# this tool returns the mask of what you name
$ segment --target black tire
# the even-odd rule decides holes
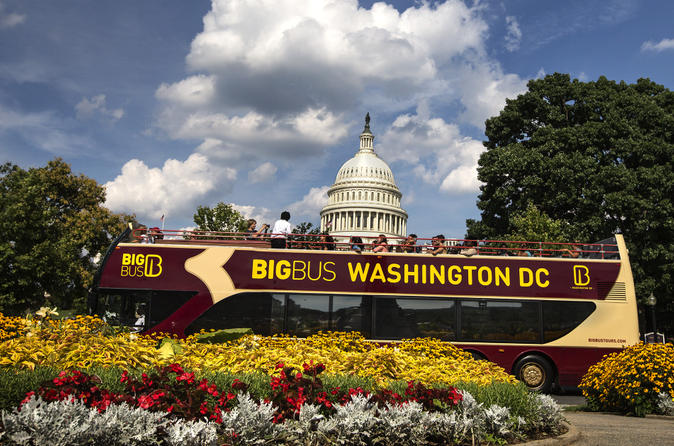
[[[514,371],[516,378],[524,383],[530,391],[545,393],[550,392],[554,378],[554,374],[553,367],[547,359],[537,355],[528,355],[519,360],[515,366]]]

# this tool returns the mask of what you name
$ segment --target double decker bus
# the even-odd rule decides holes
[[[549,392],[552,386],[577,386],[588,367],[607,354],[639,342],[635,291],[625,242],[620,234],[608,240],[573,250],[550,244],[518,242],[510,246],[505,242],[481,242],[469,257],[457,249],[447,254],[352,252],[345,245],[343,250],[270,249],[268,240],[228,234],[225,240],[212,239],[215,235],[177,232],[171,240],[169,230],[153,243],[122,242],[130,237],[129,230],[113,242],[101,263],[89,302],[90,310],[112,324],[134,326],[137,331],[170,333],[185,337],[203,329],[250,328],[259,335],[285,334],[301,338],[323,331],[357,331],[375,342],[395,342],[404,338],[431,337],[454,343],[479,358],[495,362],[534,390]],[[526,257],[511,254],[525,249],[534,255]]]

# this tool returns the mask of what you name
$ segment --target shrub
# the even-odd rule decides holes
[[[616,411],[642,416],[655,410],[657,406],[657,394],[664,392],[674,398],[674,344],[645,344],[641,343],[604,357],[600,362],[590,367],[588,371],[582,379],[580,386],[591,410]]]
[[[257,372],[269,375],[276,374],[275,365],[280,362],[299,369],[303,363],[311,361],[324,364],[333,375],[349,375],[374,381],[380,387],[397,380],[444,383],[448,386],[460,381],[473,382],[484,385],[494,382],[515,382],[515,378],[496,365],[487,361],[476,361],[468,354],[449,343],[433,339],[411,339],[392,345],[384,345],[368,342],[357,332],[344,333],[338,332],[319,333],[306,339],[295,339],[283,336],[267,337],[248,335],[228,342],[211,344],[200,343],[197,335],[182,339],[163,340],[160,349],[156,348],[160,335],[146,336],[133,333],[121,333],[98,318],[87,316],[58,320],[52,319],[46,315],[22,321],[25,326],[10,339],[0,340],[0,365],[26,369],[44,366],[60,369],[83,369],[93,367],[114,367],[130,369],[145,369],[176,363],[195,372],[226,372],[231,374]]]
[[[213,423],[172,420],[168,418],[166,413],[151,412],[140,408],[133,408],[125,404],[111,404],[104,413],[99,413],[96,409],[88,407],[81,401],[70,399],[48,403],[32,395],[20,409],[11,413],[2,412],[2,420],[7,438],[15,444],[54,445],[137,445],[167,444],[172,445],[215,445],[217,441],[217,428]]]
[[[34,370],[17,370],[13,368],[0,368],[0,410],[14,410],[24,398],[29,391],[37,389],[44,381],[50,380],[57,376],[59,372],[58,369],[47,367],[39,367]]]

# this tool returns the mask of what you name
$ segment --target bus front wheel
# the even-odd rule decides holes
[[[524,383],[529,390],[545,393],[549,392],[552,386],[553,380],[553,369],[549,362],[541,356],[533,355],[528,355],[518,361],[515,367],[515,374],[516,378]]]

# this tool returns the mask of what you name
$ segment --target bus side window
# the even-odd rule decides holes
[[[283,317],[285,310],[285,295],[268,293],[240,293],[224,299],[209,308],[185,329],[186,336],[203,330],[237,328],[251,328],[255,334],[270,335],[281,333],[283,325]]]
[[[437,299],[393,298],[379,297],[375,299],[375,337],[383,339],[397,339],[421,337],[432,337],[447,341],[456,339],[455,318],[455,301],[447,299]]]
[[[466,341],[511,342],[536,343],[540,342],[540,320],[539,313],[540,303],[533,301],[509,301],[461,300],[461,334],[460,339]]]
[[[570,332],[584,321],[596,308],[595,303],[591,302],[543,301],[543,322],[544,342],[550,342],[560,338]]]

